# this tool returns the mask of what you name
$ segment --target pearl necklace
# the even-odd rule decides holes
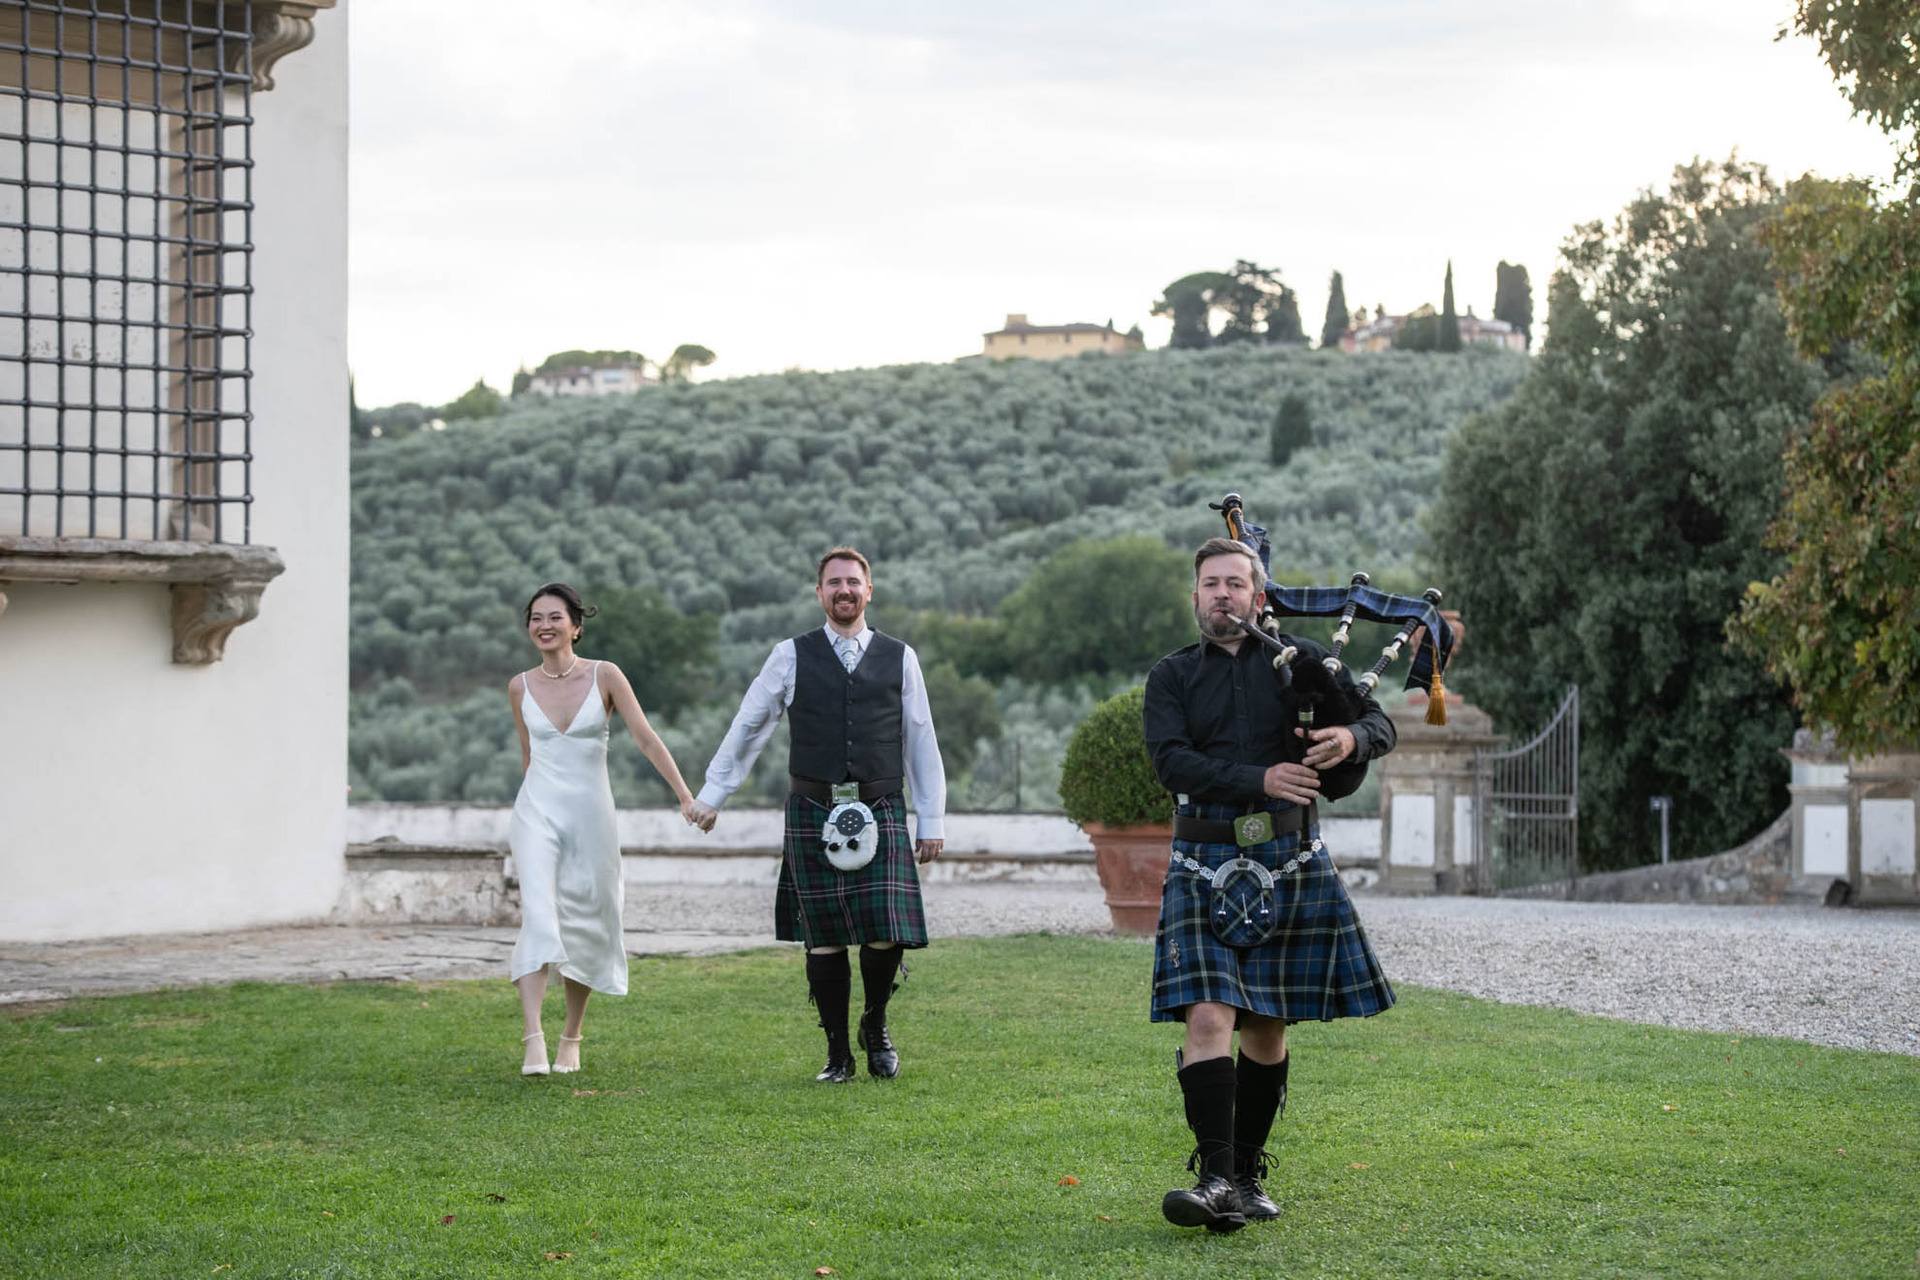
[[[540,673],[552,679],[563,679],[572,674],[573,670],[577,668],[580,658],[576,655],[572,664],[563,672],[557,674],[547,671],[543,663],[539,666]]]

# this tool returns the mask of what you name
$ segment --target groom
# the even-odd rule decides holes
[[[790,711],[789,792],[786,806],[782,865],[775,902],[777,938],[805,943],[809,991],[827,1038],[827,1061],[816,1081],[844,1084],[857,1076],[848,1027],[852,980],[847,948],[858,944],[864,1005],[858,1036],[872,1077],[896,1077],[900,1061],[889,1035],[886,1013],[905,948],[925,947],[927,934],[915,861],[929,862],[941,852],[946,781],[919,664],[912,647],[867,627],[865,613],[872,594],[869,561],[855,548],[840,545],[825,553],[817,566],[816,595],[825,613],[825,626],[777,644],[750,687],[708,769],[693,814],[702,830],[711,830],[720,806],[740,786],[783,715]],[[878,840],[870,862],[845,870],[828,860],[824,829],[828,815],[856,802],[872,812]],[[909,845],[903,785],[910,788],[918,818],[918,841]]]

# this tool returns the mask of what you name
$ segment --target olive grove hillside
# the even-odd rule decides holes
[[[1221,527],[1206,503],[1233,488],[1275,533],[1275,567],[1294,579],[1341,580],[1356,568],[1408,579],[1424,538],[1418,516],[1435,498],[1447,440],[1461,420],[1504,401],[1527,371],[1527,358],[1491,352],[1353,357],[1288,348],[1241,346],[1054,362],[965,362],[819,374],[799,372],[653,389],[630,397],[514,404],[505,416],[359,445],[354,452],[352,665],[354,798],[510,800],[519,767],[501,689],[530,659],[518,612],[533,587],[556,578],[615,600],[624,616],[653,622],[588,632],[581,652],[674,673],[652,698],[682,766],[696,780],[740,693],[773,642],[818,620],[811,590],[816,556],[834,543],[858,544],[874,561],[876,617],[915,635],[936,691],[987,739],[1056,721],[1062,734],[1099,692],[1145,671],[1101,670],[1080,682],[1016,652],[983,664],[962,651],[1042,563],[1077,541],[1139,536],[1178,555]],[[1282,401],[1290,397],[1306,406],[1313,441],[1276,469],[1269,444]],[[624,804],[664,797],[631,745],[615,759],[616,791]],[[1042,734],[1024,764],[1036,781],[1021,802],[1051,802]],[[648,638],[670,636],[673,653],[648,650]],[[1008,625],[1006,644],[1034,631]]]

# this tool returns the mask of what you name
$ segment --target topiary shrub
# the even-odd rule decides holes
[[[1144,688],[1136,688],[1098,704],[1075,729],[1067,745],[1062,764],[1059,792],[1066,813],[1075,824],[1099,823],[1112,826],[1170,823],[1174,807],[1173,796],[1161,785],[1145,748],[1143,725]]]

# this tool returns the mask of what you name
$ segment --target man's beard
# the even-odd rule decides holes
[[[861,600],[857,597],[837,597],[829,602],[829,611],[837,616],[844,611],[850,616],[857,615],[862,605]]]
[[[1204,639],[1215,642],[1226,642],[1242,638],[1245,634],[1243,628],[1233,621],[1230,609],[1225,615],[1215,615],[1195,605],[1193,611],[1201,635]]]

